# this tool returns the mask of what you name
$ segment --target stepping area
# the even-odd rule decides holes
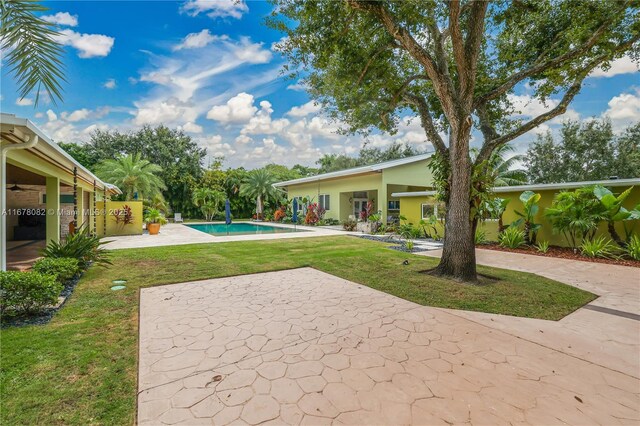
[[[425,307],[310,268],[291,270],[146,288],[141,290],[138,419],[139,424],[395,424],[502,424],[511,423],[548,424],[638,424],[640,420],[640,382],[636,375],[583,359],[578,354],[491,327],[454,311]]]

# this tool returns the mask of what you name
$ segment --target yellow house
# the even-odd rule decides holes
[[[107,215],[122,207],[117,203],[108,202],[110,196],[121,193],[118,188],[101,180],[71,157],[29,120],[5,113],[0,115],[1,156],[0,171],[1,178],[0,193],[0,270],[7,270],[7,252],[37,242],[42,246],[47,241],[58,241],[69,232],[71,222],[77,228],[84,226],[99,235],[109,235],[111,230],[99,218],[106,198]],[[139,230],[133,226],[130,233],[142,233],[141,202],[139,206]]]
[[[564,236],[553,233],[551,222],[544,215],[545,209],[550,206],[557,193],[592,185],[601,185],[610,189],[615,193],[619,193],[633,186],[631,194],[624,203],[624,207],[631,209],[640,204],[640,178],[581,182],[576,182],[497,187],[491,189],[496,197],[510,200],[503,215],[503,224],[507,225],[517,220],[519,216],[514,212],[522,210],[522,204],[519,198],[523,191],[531,191],[541,194],[539,205],[539,211],[535,218],[535,222],[542,225],[537,236],[538,241],[547,241],[553,245],[567,246]],[[418,224],[420,220],[425,219],[433,214],[443,217],[443,205],[434,200],[435,191],[409,191],[392,193],[392,197],[400,200],[400,214],[405,217],[408,223]],[[480,229],[484,230],[488,240],[497,240],[498,228],[498,220],[486,220],[480,225]],[[626,229],[636,234],[640,234],[640,221],[626,221]],[[608,236],[608,232],[604,223],[602,223],[597,234]],[[617,223],[618,232],[624,236],[623,223]],[[439,231],[442,236],[442,224],[438,224]]]
[[[431,173],[427,166],[432,154],[430,153],[391,161],[282,182],[273,185],[287,190],[289,199],[297,198],[301,200],[305,198],[317,203],[326,210],[325,218],[337,219],[343,221],[352,218],[357,219],[369,201],[373,204],[373,211],[380,212],[383,221],[390,221],[399,217],[401,200],[392,194],[399,192],[421,191],[432,189],[431,184],[432,180]]]

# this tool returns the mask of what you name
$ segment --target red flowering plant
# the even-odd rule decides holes
[[[117,224],[123,223],[121,224],[126,225],[133,223],[133,216],[131,206],[125,205],[120,209],[118,209],[113,212],[114,219]]]
[[[307,206],[307,210],[305,218],[305,224],[310,225],[315,225],[320,219],[319,215],[318,214],[318,210],[319,208],[317,203],[312,203]]]
[[[365,209],[360,212],[360,219],[365,222],[368,221],[369,215],[370,217],[373,213],[373,200],[369,200],[366,205]]]
[[[273,220],[277,222],[281,221],[285,216],[286,218],[286,208],[285,206],[281,206],[280,208],[275,211],[273,216]]]

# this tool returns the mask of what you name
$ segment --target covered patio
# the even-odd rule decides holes
[[[99,229],[97,219],[99,213],[96,209],[97,203],[119,192],[117,188],[101,180],[75,160],[32,123],[25,119],[9,114],[0,114],[1,158],[0,210],[2,211],[0,229],[0,269],[27,269],[38,257],[40,251],[48,241],[59,241],[71,231],[84,227],[99,235],[104,233],[104,229]]]

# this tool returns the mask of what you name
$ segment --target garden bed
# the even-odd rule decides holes
[[[535,247],[524,246],[520,248],[514,249],[502,247],[497,243],[489,243],[478,245],[477,248],[499,251],[510,252],[548,257],[561,258],[596,263],[601,263],[610,264],[640,268],[640,262],[632,259],[598,258],[590,258],[579,253],[574,253],[573,249],[566,247],[550,246],[546,253],[539,252]]]

